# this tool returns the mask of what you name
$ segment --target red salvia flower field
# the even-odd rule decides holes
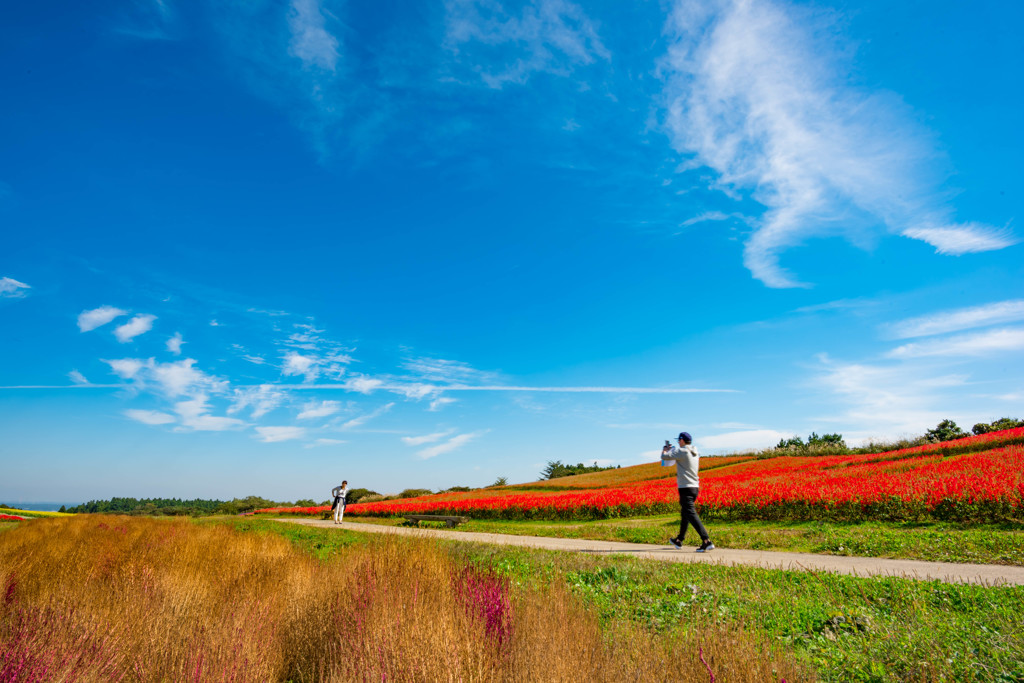
[[[706,518],[764,519],[874,519],[905,520],[930,518],[963,521],[997,521],[1024,517],[1024,427],[959,440],[882,453],[826,456],[780,456],[760,459],[736,458],[732,463],[703,471],[699,507]],[[359,516],[393,516],[405,514],[459,514],[477,518],[580,520],[640,516],[675,512],[678,504],[674,471],[666,468],[661,478],[610,485],[584,489],[565,486],[563,490],[527,490],[526,485],[349,505],[345,514]],[[277,508],[256,511],[261,514],[324,515],[329,507]],[[651,468],[650,464],[615,471],[626,481],[635,476],[628,470]]]

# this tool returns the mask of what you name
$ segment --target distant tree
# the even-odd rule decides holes
[[[464,486],[453,486],[443,491],[445,492],[466,492],[474,490],[472,487]]]
[[[294,502],[294,507],[315,507],[316,503],[311,499],[301,499]]]
[[[837,433],[829,434],[825,434],[819,437],[814,431],[808,438],[807,445],[810,447],[823,447],[846,448],[845,442],[841,434]]]
[[[972,428],[972,432],[976,435],[1016,428],[1024,425],[1024,420],[1017,419],[1008,417],[1004,417],[993,421],[992,423],[981,423],[975,424]]]
[[[593,466],[588,466],[581,463],[574,465],[561,463],[561,461],[549,461],[544,469],[541,473],[541,478],[549,480],[562,477],[601,471],[615,468],[614,466],[602,467],[595,460]]]
[[[403,490],[397,497],[402,499],[407,498],[413,498],[422,496],[431,495],[432,491],[429,489],[421,489],[412,488]]]
[[[354,489],[350,489],[347,495],[346,502],[349,504],[355,504],[368,495],[379,495],[378,492],[365,488],[358,488]],[[330,504],[329,500],[328,502],[324,504]]]
[[[953,440],[965,437],[968,435],[960,429],[954,421],[947,419],[942,421],[933,429],[927,431],[925,437],[932,442],[940,442]]]
[[[509,483],[507,477],[503,476],[498,476],[494,482],[491,486],[494,487],[501,486],[505,486]]]
[[[801,437],[797,436],[788,439],[782,438],[775,448],[778,449],[801,449],[805,447],[805,445]]]
[[[64,505],[62,505],[58,511],[58,512],[63,513],[67,512],[66,511],[66,509]]]

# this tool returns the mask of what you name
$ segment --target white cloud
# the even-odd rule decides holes
[[[986,356],[997,353],[1024,350],[1024,328],[1006,328],[971,334],[960,335],[948,338],[905,344],[887,353],[886,357],[898,359],[943,356]]]
[[[967,253],[975,253],[1002,249],[1014,245],[1018,241],[1006,229],[999,229],[976,223],[939,227],[917,227],[905,230],[901,233],[907,237],[923,241],[936,247],[936,254],[961,255]]]
[[[315,68],[334,72],[339,58],[338,46],[340,41],[325,28],[325,16],[318,0],[293,0],[288,19],[291,36],[289,47],[289,54],[301,60],[305,68]]]
[[[447,405],[458,401],[452,398],[444,397],[439,397],[432,400],[430,404],[428,410],[432,412],[437,412],[446,405]]]
[[[68,373],[68,377],[72,380],[73,383],[80,385],[86,385],[90,384],[87,378],[80,372],[76,369],[74,369]]]
[[[427,459],[456,450],[482,435],[487,433],[488,430],[478,432],[458,435],[444,443],[419,451],[416,455],[422,459]]]
[[[160,425],[172,423],[176,421],[175,417],[163,412],[148,410],[129,409],[124,411],[124,415],[136,421],[149,425]]]
[[[905,365],[874,365],[833,361],[823,354],[819,357],[821,373],[814,382],[844,406],[839,414],[819,417],[818,421],[842,424],[848,444],[868,438],[887,439],[919,434],[945,417],[960,395],[967,378],[961,375],[938,375],[934,368]],[[818,398],[818,403],[824,403],[827,399]],[[955,390],[952,395],[942,390]]]
[[[97,328],[110,322],[116,318],[127,314],[127,311],[110,306],[102,306],[95,309],[84,311],[78,315],[78,325],[81,332],[86,332]]]
[[[494,373],[480,371],[461,361],[429,358],[407,359],[403,364],[403,368],[414,374],[419,379],[431,382],[454,383],[470,383],[494,380]]]
[[[304,355],[294,351],[288,351],[283,358],[284,362],[281,373],[287,376],[299,375],[304,376],[305,381],[310,382],[314,381],[319,374],[318,361],[317,357]]]
[[[344,388],[348,390],[365,394],[369,394],[385,385],[381,380],[371,378],[364,376],[358,376],[348,379],[344,384]]]
[[[175,335],[167,340],[166,345],[167,350],[175,355],[180,355],[181,351],[181,347],[184,342],[180,333],[175,333]]]
[[[23,290],[32,288],[28,285],[8,277],[4,277],[0,279],[0,298],[21,298],[27,295]]]
[[[767,208],[745,245],[744,262],[754,277],[771,287],[805,286],[780,266],[780,253],[815,237],[840,235],[857,244],[868,245],[878,226],[933,243],[947,253],[999,248],[1010,243],[985,225],[971,224],[944,229],[949,211],[938,192],[937,155],[928,132],[920,129],[898,96],[883,92],[865,92],[852,87],[840,64],[848,47],[838,44],[824,14],[767,1],[721,0],[676,0],[666,31],[672,44],[659,69],[665,80],[666,122],[675,149],[696,155],[695,161],[717,172],[717,188],[738,200],[754,199]]]
[[[123,379],[133,379],[137,377],[140,371],[146,366],[146,362],[139,359],[124,358],[126,359],[104,360],[111,368],[113,372]]]
[[[325,438],[318,438],[313,442],[305,445],[304,448],[312,448],[320,446],[327,446],[338,445],[342,444],[347,443],[347,441],[335,439]]]
[[[265,415],[281,405],[287,396],[286,392],[281,391],[271,384],[264,384],[257,387],[249,387],[234,389],[234,403],[227,409],[228,414],[234,414],[252,405],[251,417],[256,420]]]
[[[361,426],[367,422],[388,412],[396,404],[392,403],[388,403],[372,412],[352,419],[341,425],[340,429],[345,430],[353,429]]]
[[[173,398],[199,390],[220,393],[227,389],[227,382],[204,373],[192,366],[197,362],[192,358],[170,363],[156,363],[153,358],[145,359],[126,358],[114,360],[104,360],[118,376],[124,379],[131,379],[141,385],[147,382],[155,382],[166,396]]]
[[[709,436],[694,436],[695,444],[700,450],[731,451],[756,449],[774,446],[780,439],[790,437],[793,433],[785,433],[768,429],[750,429]]]
[[[165,394],[171,398],[188,393],[198,388],[219,392],[224,391],[227,386],[226,382],[206,374],[192,366],[197,362],[193,359],[189,358],[170,363],[153,363],[150,358],[151,377],[160,385]]]
[[[909,319],[887,326],[890,335],[898,339],[934,335],[958,331],[995,324],[1024,320],[1024,299],[997,302],[973,307],[950,310]]]
[[[267,426],[265,427],[256,427],[256,430],[260,436],[262,441],[266,443],[278,442],[303,438],[307,431],[302,427],[284,426]]]
[[[314,401],[304,405],[303,409],[297,416],[298,419],[310,419],[326,417],[336,413],[340,410],[341,404],[337,401],[324,400],[319,402]]]
[[[175,403],[175,411],[180,416],[183,427],[197,431],[223,431],[244,427],[245,423],[239,419],[209,415],[208,397],[204,394],[199,394],[188,400]]]
[[[138,336],[147,332],[152,328],[152,324],[156,317],[155,315],[143,314],[139,314],[127,323],[116,328],[114,333],[120,343],[125,343]]]
[[[401,439],[406,445],[415,446],[436,442],[446,437],[455,432],[454,428],[446,431],[414,437],[402,437]]]
[[[489,87],[499,89],[509,83],[524,84],[533,73],[543,72],[567,76],[576,66],[591,64],[597,59],[610,60],[610,54],[601,41],[593,24],[580,6],[566,0],[537,0],[524,7],[519,16],[512,16],[497,0],[447,0],[445,4],[447,13],[445,45],[457,59],[465,53],[471,68]],[[491,69],[482,68],[483,60],[476,53],[477,49],[489,50],[502,45],[515,47],[514,53],[506,62]]]

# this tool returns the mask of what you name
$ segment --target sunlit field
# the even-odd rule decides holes
[[[85,515],[23,522],[0,535],[0,681],[13,681],[663,681],[804,681],[815,676],[735,622],[720,622],[714,616],[655,631],[628,619],[601,619],[559,581],[519,584],[485,566],[453,558],[429,541],[378,537],[341,546],[321,560],[274,534],[240,532],[222,524],[198,524],[188,521]]]

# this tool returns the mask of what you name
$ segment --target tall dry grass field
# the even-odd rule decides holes
[[[198,526],[190,522],[117,517],[81,516],[24,523],[0,536],[0,681],[431,681],[797,681],[809,678],[799,667],[739,630],[709,624],[661,637],[624,622],[601,629],[595,617],[559,585],[533,590],[514,586],[498,576],[459,564],[428,540],[375,537],[366,545],[343,550],[327,562],[305,555],[279,536],[239,533],[225,526]]]

